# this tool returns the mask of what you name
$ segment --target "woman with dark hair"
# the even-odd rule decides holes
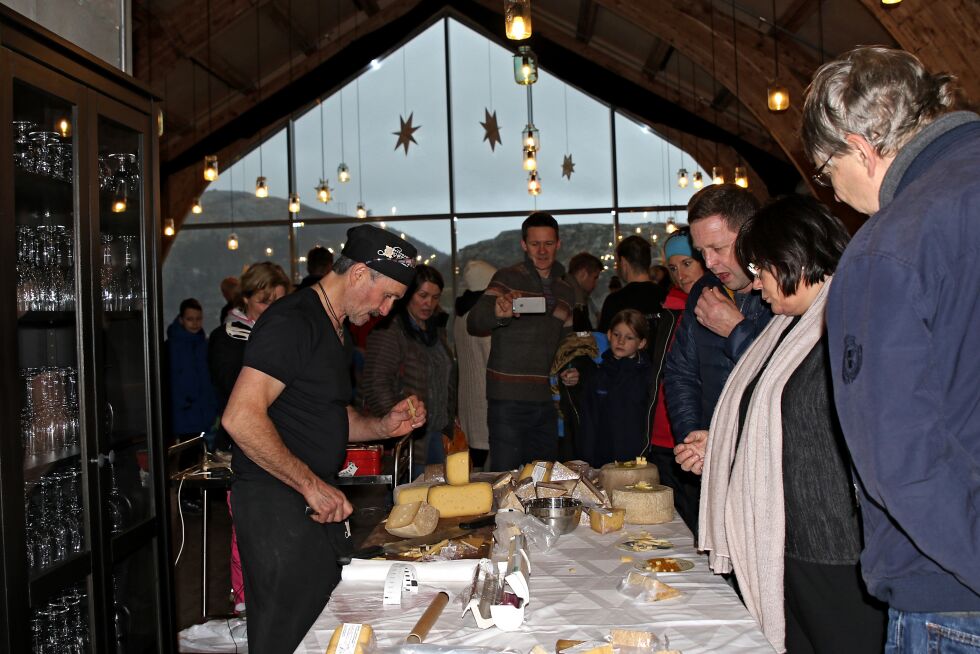
[[[737,255],[754,276],[753,286],[777,315],[742,356],[725,385],[711,423],[704,459],[698,548],[708,550],[712,569],[718,573],[734,571],[747,607],[760,623],[767,638],[778,652],[882,652],[886,613],[867,593],[858,570],[862,541],[849,458],[834,407],[824,319],[825,304],[836,266],[850,237],[842,223],[814,198],[786,195],[765,206],[741,230],[736,245]],[[703,470],[697,451],[678,454],[696,473]]]
[[[429,418],[427,424],[418,430],[413,445],[414,458],[417,465],[413,475],[420,471],[422,463],[441,463],[446,460],[441,437],[443,433],[451,434],[456,408],[456,371],[445,329],[447,314],[441,311],[439,302],[444,286],[442,275],[432,266],[418,265],[413,283],[388,317],[372,330],[367,340],[364,369],[361,384],[365,407],[374,415],[385,415],[397,402],[414,393],[425,403]]]

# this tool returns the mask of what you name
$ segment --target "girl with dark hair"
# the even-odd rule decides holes
[[[413,443],[414,460],[417,465],[413,475],[421,470],[421,463],[440,463],[446,461],[441,436],[444,432],[451,435],[456,408],[456,369],[446,335],[446,314],[442,312],[439,303],[444,286],[442,275],[434,267],[419,265],[413,282],[389,316],[373,329],[367,339],[365,362],[361,385],[365,406],[373,415],[382,416],[406,396],[414,394],[424,402],[429,416],[427,424],[418,430]]]
[[[850,462],[834,407],[823,310],[834,273],[849,237],[844,225],[813,197],[787,196],[772,201],[742,228],[736,246],[737,255],[754,276],[753,284],[776,315],[737,363],[723,390],[711,422],[704,458],[698,548],[708,550],[712,569],[719,574],[734,570],[747,607],[777,651],[846,653],[881,652],[885,625],[884,609],[868,596],[857,567],[862,544]]]

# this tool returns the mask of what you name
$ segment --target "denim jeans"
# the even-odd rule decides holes
[[[513,470],[523,464],[536,459],[554,461],[558,454],[557,410],[553,401],[536,402],[488,399],[489,455],[488,470],[499,471]]]
[[[980,654],[980,612],[918,613],[888,609],[889,620],[885,650],[885,654]]]

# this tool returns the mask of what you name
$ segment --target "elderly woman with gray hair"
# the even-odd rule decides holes
[[[881,652],[885,625],[885,611],[868,597],[858,571],[861,535],[848,455],[834,408],[824,321],[824,308],[834,272],[849,238],[844,225],[813,197],[789,196],[772,201],[744,225],[736,244],[738,256],[755,276],[753,284],[776,315],[738,362],[722,392],[711,423],[704,460],[699,530],[699,549],[708,550],[712,569],[719,574],[734,571],[746,604],[777,652]]]

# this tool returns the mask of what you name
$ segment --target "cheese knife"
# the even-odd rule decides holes
[[[473,520],[462,522],[457,526],[437,530],[425,536],[391,542],[355,551],[348,556],[338,557],[339,565],[347,565],[352,558],[368,559],[375,558],[386,555],[397,555],[421,546],[434,544],[441,541],[464,536],[480,528],[494,524],[496,512]]]

